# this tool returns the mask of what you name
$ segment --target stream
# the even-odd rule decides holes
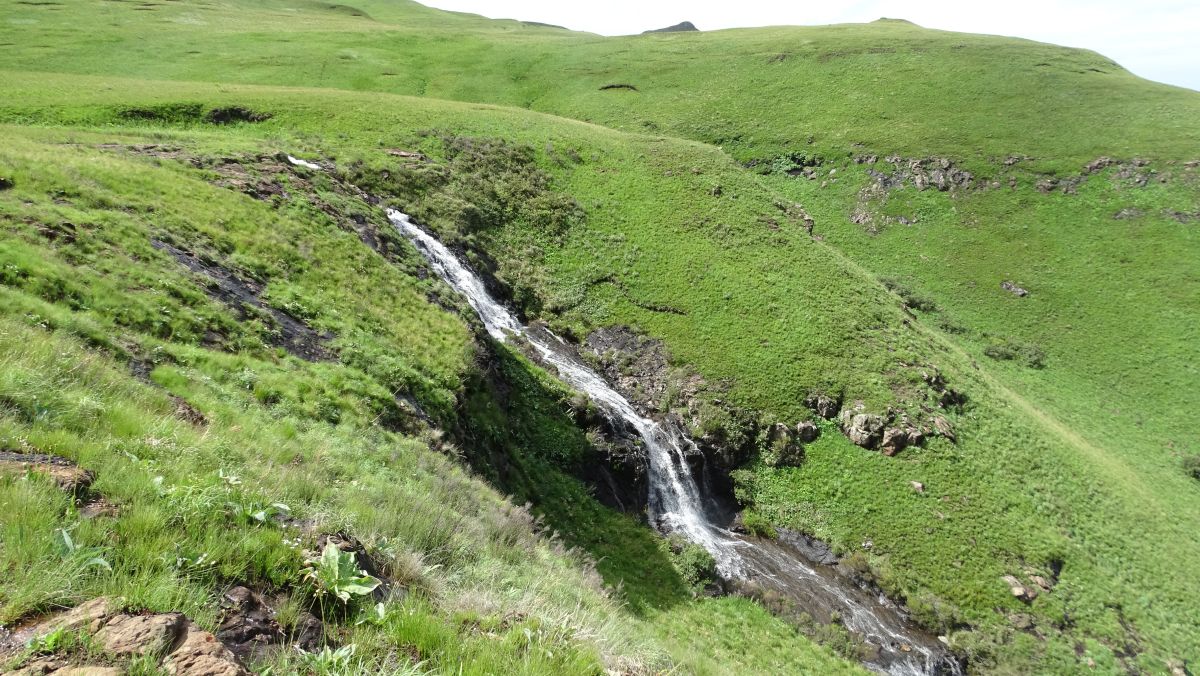
[[[864,659],[864,665],[880,673],[911,676],[962,673],[959,663],[937,639],[919,629],[889,599],[861,587],[835,566],[821,564],[806,547],[803,539],[786,533],[777,540],[746,537],[718,526],[715,505],[698,483],[684,458],[695,444],[679,430],[643,417],[626,398],[575,356],[574,350],[560,338],[542,328],[524,326],[509,310],[490,296],[483,282],[444,245],[399,211],[388,209],[387,216],[396,229],[416,246],[438,275],[466,299],[493,338],[503,343],[512,336],[522,336],[546,363],[554,366],[561,381],[589,396],[606,417],[638,433],[648,454],[649,520],[666,532],[677,532],[705,548],[715,559],[720,574],[728,580],[751,582],[791,600],[814,617],[829,620],[835,613],[846,629],[866,642],[872,654]]]

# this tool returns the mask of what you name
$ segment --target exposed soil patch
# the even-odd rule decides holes
[[[624,84],[618,83],[616,84],[608,84],[604,85],[599,88],[601,91],[612,90],[622,90],[639,91],[636,86],[629,84]]]
[[[291,354],[307,361],[322,361],[333,360],[337,356],[324,345],[333,336],[326,333],[319,333],[294,316],[263,303],[260,298],[262,290],[257,283],[245,280],[213,261],[202,260],[194,254],[159,240],[152,240],[153,246],[170,254],[177,262],[209,280],[206,290],[211,297],[224,303],[238,314],[240,320],[264,315],[273,321],[277,330],[271,337],[272,344],[282,348]],[[250,312],[247,307],[257,309],[259,313]]]

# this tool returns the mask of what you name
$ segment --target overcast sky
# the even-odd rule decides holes
[[[572,0],[422,0],[425,4],[445,9],[472,12],[495,18],[513,18],[562,25],[572,29],[611,35],[632,34],[689,20],[702,30],[765,25],[807,25],[871,21],[881,17],[904,18],[929,28],[1015,36],[1098,51],[1142,77],[1200,90],[1200,0],[1011,0],[983,2],[968,0],[856,0],[815,2],[799,0],[619,0],[584,2]]]

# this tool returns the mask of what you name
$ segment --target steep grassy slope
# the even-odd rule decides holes
[[[445,235],[486,253],[525,310],[575,334],[608,323],[634,324],[665,340],[678,363],[697,370],[731,401],[772,421],[808,417],[801,400],[813,390],[838,391],[875,409],[901,405],[921,393],[920,372],[935,365],[970,398],[953,445],[940,440],[891,460],[857,449],[828,429],[800,469],[753,465],[738,475],[740,496],[773,521],[817,534],[859,557],[883,586],[899,595],[986,671],[1162,670],[1168,658],[1196,659],[1200,493],[1178,463],[1198,450],[1190,421],[1197,404],[1200,186],[1185,161],[1200,158],[1200,95],[1136,79],[1099,55],[1014,40],[934,32],[899,22],[611,39],[437,12],[407,2],[358,3],[360,12],[316,3],[273,3],[16,5],[5,8],[2,120],[17,124],[125,127],[175,140],[178,126],[194,134],[208,125],[179,104],[244,105],[276,114],[271,121],[203,135],[207,143],[308,149],[323,156],[396,170],[382,149],[399,145],[445,160],[446,148],[421,129],[500,137],[530,144],[557,187],[578,200],[587,217],[561,233],[514,221],[469,236],[414,192],[397,197]],[[872,175],[929,155],[947,158],[974,178],[945,192],[887,185]],[[416,350],[412,376],[384,385],[454,390],[455,361]],[[631,135],[516,110],[321,90],[316,87],[394,92],[532,108],[637,132]],[[1058,585],[1027,606],[1011,598],[1002,575],[1051,574],[1061,563]],[[307,308],[356,301],[354,315],[375,312],[360,290],[336,297],[316,278],[295,288]],[[132,76],[226,83],[289,84],[304,90],[135,81]],[[787,206],[795,201],[816,218],[815,241]],[[1104,154],[1127,163],[1083,176],[1084,165]],[[130,108],[147,110],[170,123],[131,120]],[[999,288],[1010,279],[1031,290],[1020,299]],[[608,568],[609,581],[638,574],[619,565]],[[102,77],[29,75],[20,70],[94,74]],[[371,348],[366,335],[342,343],[348,350]],[[26,161],[17,183],[37,173],[38,161]],[[1041,359],[996,361],[1006,350]],[[735,161],[762,160],[746,172]]]
[[[518,433],[526,454],[509,459],[539,477],[535,487],[512,481],[546,512],[546,527],[446,458],[459,452],[415,416],[416,406],[444,426],[477,424],[455,421],[454,403],[477,369],[470,324],[440,305],[455,303],[409,248],[370,250],[348,226],[354,214],[379,223],[380,211],[340,193],[326,177],[279,166],[261,179],[281,181],[290,198],[264,202],[209,182],[258,178],[235,167],[252,167],[275,142],[256,134],[32,131],[10,127],[0,161],[11,187],[0,196],[4,224],[0,396],[0,442],[7,451],[55,453],[99,474],[92,492],[106,507],[93,516],[35,475],[0,478],[2,525],[0,604],[6,625],[101,594],[121,595],[132,608],[182,612],[213,628],[221,591],[236,582],[282,597],[281,623],[295,622],[311,600],[299,576],[316,534],[345,530],[360,539],[396,592],[378,614],[366,602],[324,618],[331,641],[357,647],[350,671],[412,673],[599,673],[604,668],[656,671],[678,663],[707,674],[732,661],[739,670],[855,670],[750,603],[698,602],[673,568],[666,544],[630,518],[605,510],[546,456],[553,451]],[[749,640],[773,643],[776,652],[734,656],[680,643],[692,615],[739,618]],[[536,413],[524,414],[539,430],[549,429],[561,394],[545,375],[509,381]],[[337,665],[306,664],[284,652],[259,667],[337,673]],[[624,576],[653,586],[615,593],[603,587],[590,562],[603,557],[600,568],[617,587]],[[284,520],[254,516],[277,502],[291,507]],[[553,526],[586,554],[538,533]],[[257,292],[232,302],[218,292],[232,287]],[[73,545],[63,549],[60,529],[70,532]],[[276,93],[278,106],[297,101]],[[450,111],[425,105],[427,115]]]

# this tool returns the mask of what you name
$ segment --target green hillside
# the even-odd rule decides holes
[[[0,536],[0,623],[13,628],[99,595],[123,596],[131,609],[178,611],[215,630],[222,592],[237,583],[283,598],[282,619],[307,606],[303,561],[322,535],[343,530],[360,540],[397,593],[323,617],[332,644],[357,646],[349,663],[330,666],[285,651],[252,666],[284,672],[589,673],[818,673],[853,669],[859,650],[834,628],[791,622],[742,597],[707,598],[692,555],[602,502],[589,478],[603,456],[575,397],[517,350],[486,341],[469,311],[390,227],[368,193],[415,216],[492,276],[518,310],[579,341],[599,327],[629,326],[665,344],[677,379],[702,378],[692,397],[645,401],[718,439],[815,417],[804,399],[819,392],[928,425],[938,416],[954,431],[889,457],[855,446],[828,421],[798,467],[774,467],[755,451],[733,473],[736,496],[752,518],[819,536],[950,645],[974,673],[1161,673],[1200,661],[1200,484],[1187,468],[1200,453],[1191,423],[1200,400],[1200,94],[1139,79],[1098,54],[1013,39],[931,31],[902,21],[610,38],[431,10],[403,0],[159,2],[67,1],[0,8],[0,223],[0,452],[58,454],[98,474],[92,492],[118,508],[95,517],[34,475],[1,476]],[[1006,576],[1052,580],[1036,599],[1015,599]],[[285,153],[323,163],[329,173],[291,167]],[[288,517],[253,518],[273,502],[289,505]],[[966,402],[936,406],[947,386]],[[86,555],[61,549],[67,531]]]

